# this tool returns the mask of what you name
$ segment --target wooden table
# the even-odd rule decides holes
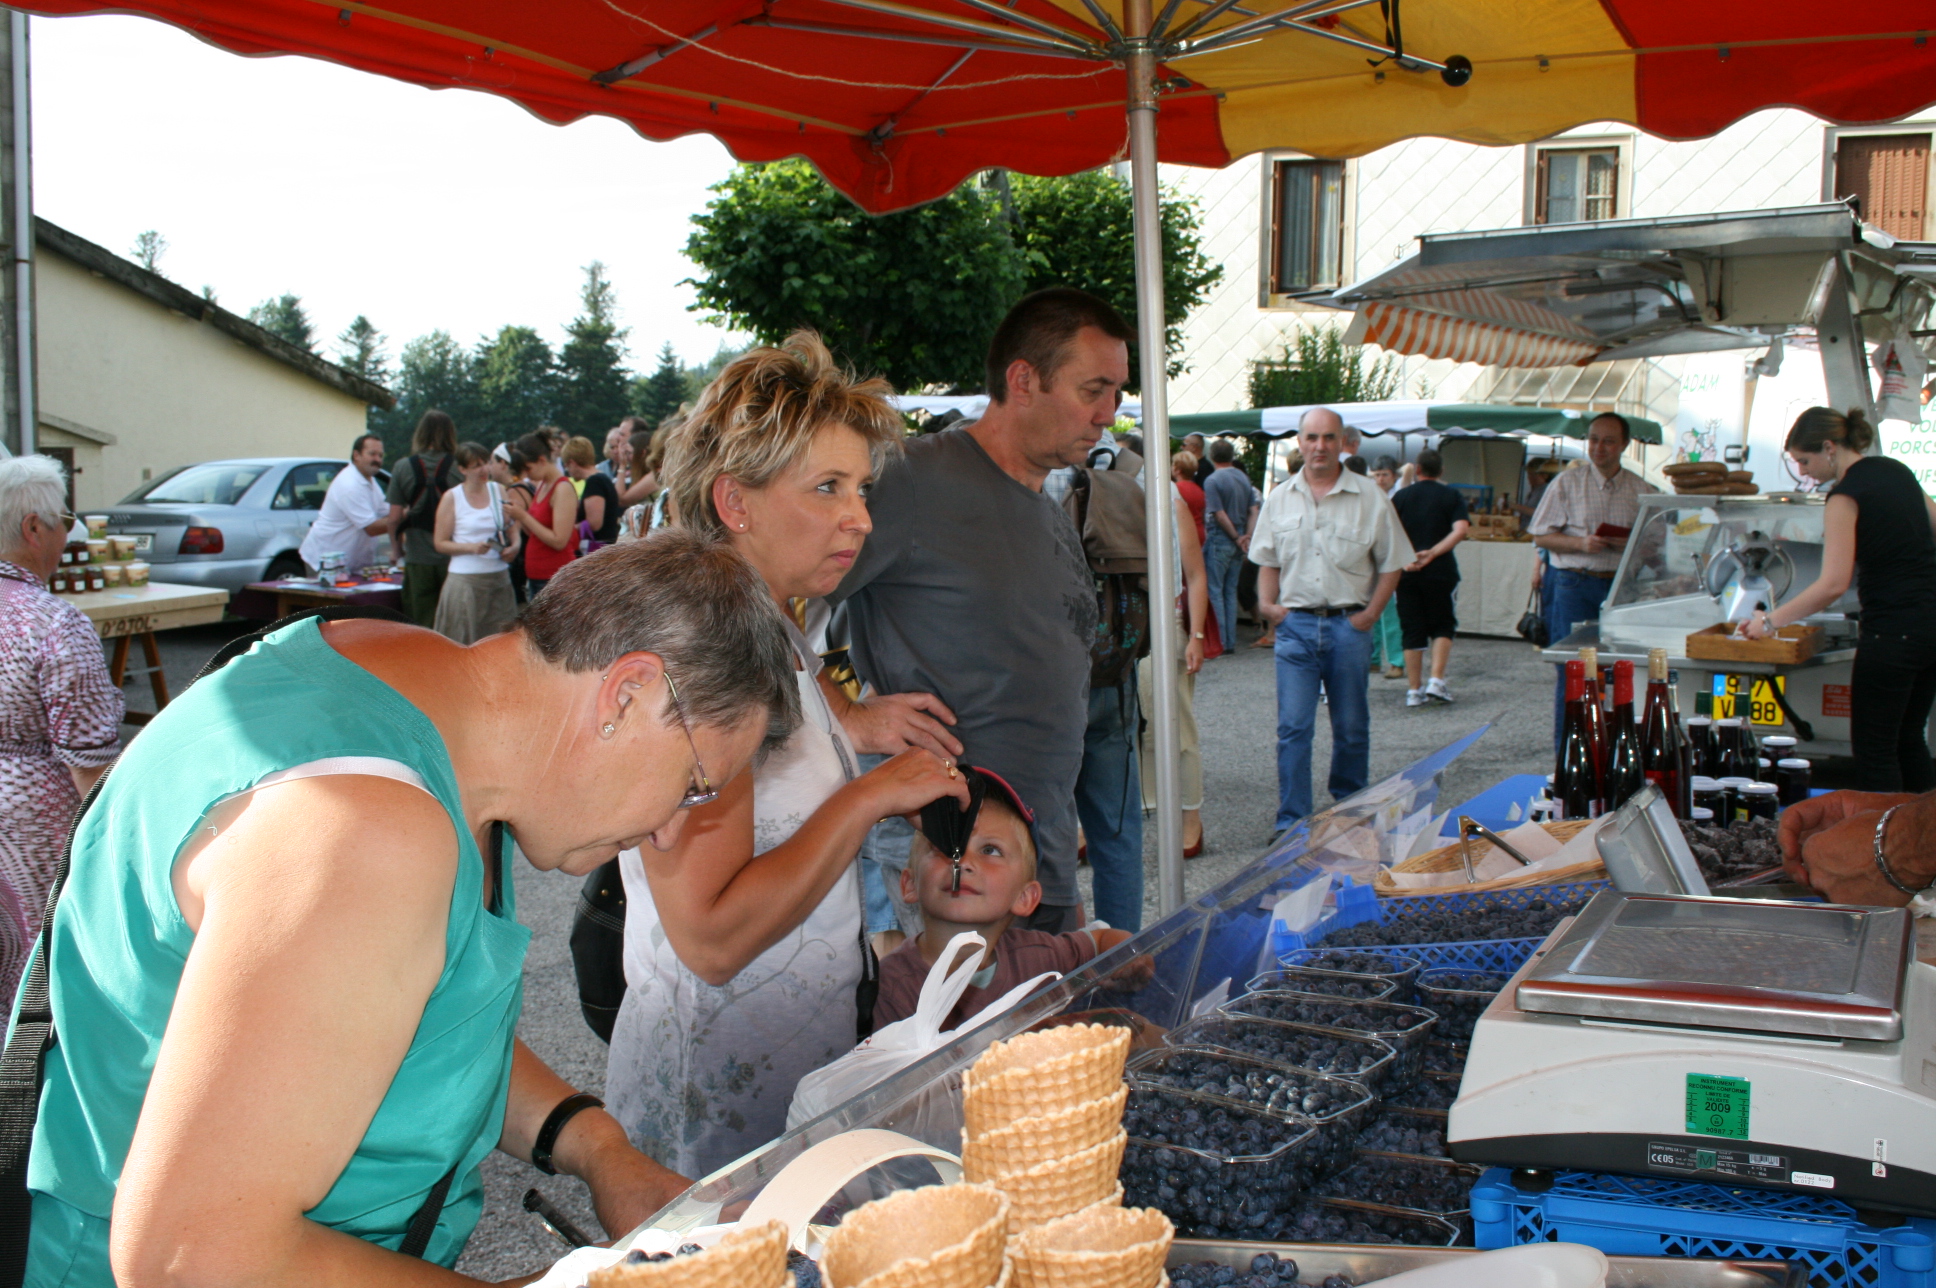
[[[401,580],[366,582],[350,587],[323,586],[311,581],[284,581],[250,583],[242,593],[248,597],[265,596],[272,598],[275,606],[272,620],[278,620],[302,609],[347,603],[368,606],[380,606],[401,610]],[[246,605],[238,603],[237,612],[243,612]]]
[[[170,699],[160,660],[156,631],[221,621],[229,595],[225,590],[178,584],[152,582],[142,587],[118,586],[101,591],[62,596],[63,600],[78,608],[95,626],[100,637],[114,641],[109,674],[118,688],[126,677],[130,640],[140,640],[146,664],[135,672],[147,674],[158,712]],[[128,723],[145,724],[152,718],[148,713],[130,712],[124,717]]]

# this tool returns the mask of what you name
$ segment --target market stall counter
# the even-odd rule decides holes
[[[139,640],[146,663],[133,673],[147,675],[158,711],[171,700],[160,659],[157,631],[221,621],[229,597],[227,591],[199,586],[149,582],[138,585],[117,585],[102,590],[63,595],[63,599],[81,611],[94,624],[101,639],[113,641],[108,673],[118,688],[129,673],[129,648],[131,641]],[[128,712],[125,717],[127,723],[144,724],[152,717],[144,712]]]

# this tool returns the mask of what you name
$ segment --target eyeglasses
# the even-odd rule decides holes
[[[70,532],[79,520],[76,514],[66,511],[57,512],[52,516],[59,521],[59,530],[64,533]],[[35,514],[35,517],[45,525],[48,516]]]
[[[711,803],[718,798],[719,792],[711,785],[698,752],[675,685],[669,673],[665,673],[665,679],[674,708],[693,755],[696,785],[688,789],[680,800],[678,808],[687,809]]]

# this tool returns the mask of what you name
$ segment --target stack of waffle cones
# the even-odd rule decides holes
[[[1028,1229],[1010,1243],[1014,1288],[1155,1288],[1164,1281],[1164,1268],[1174,1231],[1171,1221],[1157,1209],[1132,1209],[1100,1204]]]
[[[788,1269],[788,1232],[784,1222],[771,1221],[757,1227],[735,1230],[707,1250],[654,1263],[620,1264],[590,1273],[586,1288],[790,1288],[794,1281]]]
[[[1127,1029],[1081,1023],[1027,1034],[991,1046],[969,1070],[964,1081],[965,1132],[962,1160],[966,1180],[993,1185],[1009,1198],[1009,1235],[1099,1203],[1121,1203],[1117,1179],[1127,1139],[1120,1123],[1128,1091],[1121,1077],[1131,1036]]]
[[[999,1288],[1008,1282],[1004,1251],[1008,1203],[1000,1191],[987,1186],[967,1184],[901,1191],[851,1212],[828,1237],[820,1268],[828,1288]]]

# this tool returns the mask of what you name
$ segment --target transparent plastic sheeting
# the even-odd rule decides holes
[[[1226,882],[1007,1012],[852,1099],[696,1184],[644,1225],[676,1233],[732,1219],[785,1166],[814,1144],[849,1130],[874,1127],[896,1131],[953,1153],[961,1146],[960,1076],[989,1045],[1058,1018],[1071,1023],[1091,1017],[1136,1028],[1135,1049],[1160,1045],[1165,1032],[1241,993],[1246,980],[1271,965],[1268,955],[1270,910],[1281,895],[1327,873],[1368,881],[1374,868],[1399,860],[1423,821],[1434,818],[1441,772],[1489,729],[1487,724],[1288,831],[1272,850]],[[814,1222],[831,1225],[842,1213],[893,1190],[938,1182],[929,1163],[903,1158],[877,1168],[850,1185]]]

